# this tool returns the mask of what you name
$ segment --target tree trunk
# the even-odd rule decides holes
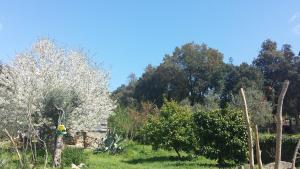
[[[176,148],[174,148],[174,149],[177,154],[180,159],[181,157],[179,150]]]
[[[296,169],[296,165],[295,167],[296,163],[297,155],[300,149],[300,140],[298,140],[297,146],[296,146],[294,154],[292,161],[292,169]]]
[[[279,169],[280,165],[281,158],[281,154],[282,136],[282,127],[283,123],[282,112],[283,100],[287,91],[289,85],[289,81],[287,80],[285,80],[283,86],[283,87],[278,99],[277,109],[276,120],[276,148],[275,161],[275,165],[274,169]]]
[[[64,145],[63,144],[63,135],[58,135],[56,139],[56,143],[54,153],[53,163],[54,167],[60,167],[61,163],[61,156],[63,149]]]
[[[256,144],[256,153],[257,161],[259,169],[263,169],[263,167],[261,157],[261,152],[259,143],[259,139],[258,128],[256,124],[255,126],[255,130]]]
[[[243,99],[244,105],[244,115],[247,129],[248,139],[248,143],[249,159],[249,167],[250,169],[254,169],[254,159],[253,146],[252,131],[251,127],[250,120],[248,112],[247,103],[245,95],[243,88],[240,88]]]

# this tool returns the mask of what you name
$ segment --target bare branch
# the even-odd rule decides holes
[[[21,168],[23,169],[24,166],[22,161],[22,157],[19,152],[17,146],[14,141],[12,137],[7,130],[8,129],[4,129],[4,131],[9,138],[11,142],[13,145],[18,157],[20,164]]]

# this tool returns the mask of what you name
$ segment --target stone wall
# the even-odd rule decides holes
[[[94,148],[98,147],[98,145],[102,143],[102,141],[106,134],[106,131],[100,130],[95,130],[93,131],[89,131],[85,132],[85,131],[80,132],[76,132],[73,136],[70,136],[66,137],[65,142],[65,144],[70,145],[72,145],[76,147],[85,148]]]
[[[94,148],[98,147],[98,145],[102,143],[104,137],[105,137],[107,130],[107,122],[105,119],[103,122],[102,120],[98,128],[88,131],[83,131],[77,132],[67,135],[64,141],[66,145],[69,145],[77,147],[86,148]]]

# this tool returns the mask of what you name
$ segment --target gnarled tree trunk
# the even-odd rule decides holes
[[[55,147],[53,161],[54,159],[53,163],[54,167],[60,167],[61,163],[61,156],[63,149],[64,146],[63,141],[63,135],[58,135],[56,139],[56,143]]]
[[[278,99],[277,109],[276,120],[276,148],[275,161],[275,165],[274,169],[279,169],[280,165],[281,158],[281,154],[282,138],[282,129],[283,123],[282,112],[283,100],[287,91],[289,85],[289,81],[287,80],[285,80],[283,86],[283,87]]]
[[[251,127],[250,120],[248,112],[247,103],[245,95],[243,88],[240,88],[243,99],[244,105],[244,115],[247,129],[248,139],[248,143],[249,159],[249,167],[250,169],[254,169],[254,159],[253,146],[252,131]]]

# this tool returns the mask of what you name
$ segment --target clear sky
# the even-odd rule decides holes
[[[229,57],[233,58],[234,64],[245,62],[251,63],[253,59],[257,54],[263,41],[268,38],[277,41],[280,46],[284,43],[289,43],[297,53],[300,49],[300,0],[287,0],[283,1],[275,0],[253,0],[249,1],[235,0],[179,0],[109,0],[105,1],[69,0],[50,0],[46,1],[36,0],[5,0],[0,0],[0,60],[6,64],[13,58],[15,54],[29,48],[38,38],[47,37],[54,39],[61,45],[73,48],[82,48],[88,53],[92,60],[100,64],[111,73],[110,90],[116,89],[120,85],[127,82],[127,78],[130,73],[135,73],[140,76],[148,64],[158,65],[162,60],[165,54],[173,52],[174,48],[188,42],[205,43],[211,47],[216,48],[224,54],[224,61],[227,62]]]

